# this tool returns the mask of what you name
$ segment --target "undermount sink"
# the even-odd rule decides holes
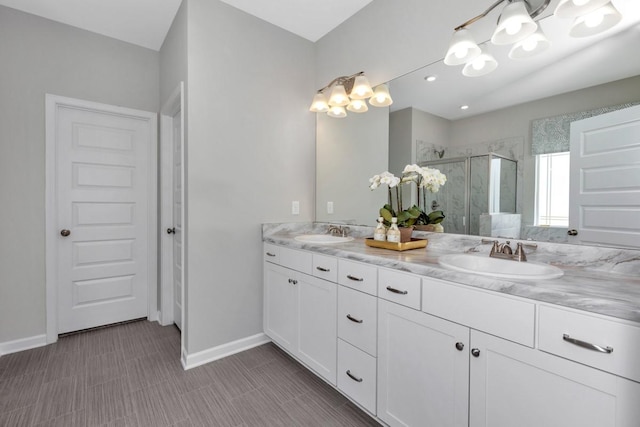
[[[492,258],[487,255],[452,254],[439,257],[438,261],[440,265],[453,270],[476,274],[509,279],[539,280],[559,278],[565,273],[562,270],[554,266],[546,264],[531,262],[522,262]]]
[[[338,236],[327,234],[311,234],[305,235],[296,236],[295,240],[308,243],[325,244],[345,243],[346,242],[352,241],[355,239],[352,237],[346,237]]]

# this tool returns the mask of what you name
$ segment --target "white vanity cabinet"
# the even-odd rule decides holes
[[[465,327],[410,308],[380,299],[378,303],[378,397],[377,416],[391,426],[414,426],[465,427],[468,422],[469,358],[469,329]]]
[[[266,252],[275,253],[265,245],[264,280],[264,330],[268,336],[332,384],[336,384],[337,327],[336,322],[337,296],[337,285],[294,269],[298,268],[311,272],[312,261],[313,257],[311,253],[281,247],[277,248],[280,262],[287,262],[291,269],[272,263]]]
[[[264,325],[266,334],[351,399],[389,426],[486,427],[640,427],[640,324],[437,279],[339,258],[265,244],[264,267],[265,290]]]
[[[640,384],[602,371],[480,332],[472,330],[471,334],[470,389],[470,427],[537,427],[544,426],[573,427],[591,426],[604,427],[637,427],[640,423]]]

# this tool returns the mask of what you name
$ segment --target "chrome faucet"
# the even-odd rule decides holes
[[[333,235],[338,235],[343,237],[347,237],[347,234],[349,230],[349,227],[345,226],[335,225],[329,225],[328,228],[327,233]]]

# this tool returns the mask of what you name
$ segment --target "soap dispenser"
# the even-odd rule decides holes
[[[394,217],[392,219],[392,223],[388,231],[386,236],[388,242],[399,243],[401,240],[401,235],[397,225],[397,219],[398,218]]]
[[[374,231],[374,240],[377,241],[386,241],[387,239],[387,235],[386,237],[387,232],[386,228],[383,223],[384,222],[384,218],[383,217],[379,217],[377,221],[378,223]]]

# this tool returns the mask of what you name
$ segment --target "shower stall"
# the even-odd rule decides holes
[[[517,161],[495,153],[486,154],[428,161],[420,163],[420,166],[438,169],[447,176],[447,183],[436,193],[427,193],[426,207],[435,210],[442,210],[446,217],[442,224],[446,233],[466,234],[492,236],[496,230],[497,214],[516,214]],[[513,220],[515,215],[504,215],[502,219]],[[517,221],[518,235],[505,237],[519,237],[519,215]],[[514,231],[516,225],[512,223]]]

